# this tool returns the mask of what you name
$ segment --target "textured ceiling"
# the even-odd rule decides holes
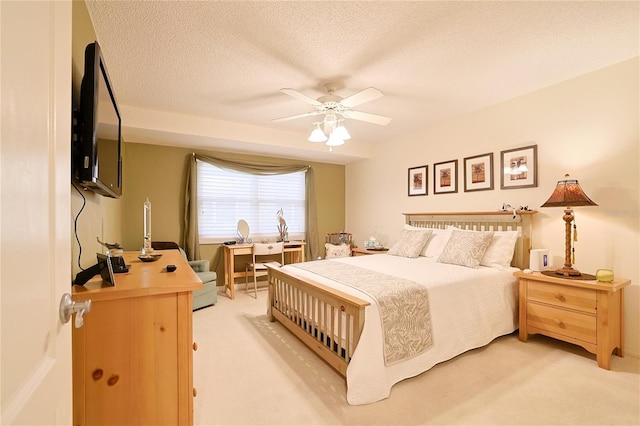
[[[368,157],[374,144],[445,119],[476,110],[639,55],[640,2],[557,2],[357,1],[87,1],[87,5],[122,112],[124,140],[238,151],[248,151],[342,163]],[[306,142],[315,117],[272,123],[274,118],[313,111],[311,106],[278,91],[289,87],[316,98],[325,94],[325,83],[336,85],[336,94],[345,97],[372,85],[384,93],[384,97],[359,106],[357,110],[393,117],[387,127],[349,120],[345,121],[353,139],[329,153],[326,145]]]

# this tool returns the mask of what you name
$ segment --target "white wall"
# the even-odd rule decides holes
[[[585,193],[600,206],[574,208],[580,238],[576,244],[576,269],[593,274],[597,268],[612,268],[616,276],[633,280],[625,295],[625,348],[628,354],[640,356],[640,262],[639,237],[640,221],[639,198],[639,62],[638,57],[440,124],[377,146],[372,159],[349,164],[346,169],[346,225],[357,244],[372,235],[376,227],[392,244],[404,222],[403,212],[468,211],[496,211],[504,201],[515,206],[526,205],[539,211],[534,218],[533,247],[549,249],[555,266],[562,266],[564,257],[564,225],[561,208],[539,208],[550,196],[557,182],[566,172],[578,180]],[[500,190],[500,151],[532,145],[538,145],[538,188]],[[464,193],[463,158],[494,152],[494,190]],[[433,195],[433,163],[458,159],[458,193]],[[409,197],[407,193],[407,168],[429,165],[429,195]],[[365,193],[362,188],[374,188]]]

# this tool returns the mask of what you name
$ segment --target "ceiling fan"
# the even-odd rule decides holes
[[[274,119],[272,121],[277,122],[324,114],[326,118],[324,121],[326,127],[327,117],[331,121],[336,119],[336,115],[351,119],[358,120],[380,125],[387,125],[391,120],[391,118],[375,114],[353,110],[352,108],[379,98],[383,96],[382,92],[372,86],[347,97],[343,98],[334,94],[334,89],[328,85],[324,85],[329,94],[316,99],[309,96],[294,89],[286,88],[279,90],[288,95],[313,106],[315,111]]]

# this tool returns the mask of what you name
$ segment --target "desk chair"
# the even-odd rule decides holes
[[[282,266],[284,263],[284,242],[279,242],[277,243],[254,243],[252,252],[252,262],[246,264],[245,271],[245,291],[247,291],[249,271],[253,274],[254,287],[254,296],[257,300],[257,277],[267,275],[268,271],[266,264],[273,266]],[[274,261],[273,259],[274,255],[280,255],[280,261]]]

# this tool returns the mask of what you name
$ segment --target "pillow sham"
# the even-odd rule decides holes
[[[346,257],[351,256],[351,249],[350,245],[344,244],[336,245],[328,243],[325,243],[325,258],[333,258]]]
[[[419,230],[403,229],[402,230],[398,239],[386,254],[411,258],[415,258],[419,256],[421,251],[428,241],[432,234],[432,230],[430,229],[419,228]]]
[[[477,268],[493,237],[494,231],[472,231],[453,229],[450,237],[443,249],[438,259],[438,262],[458,265],[473,268]]]
[[[428,228],[422,227],[418,227],[407,224],[405,224],[403,228],[409,230],[422,231],[429,230],[433,231],[431,236],[425,245],[422,249],[419,255],[420,256],[426,256],[426,251],[430,244],[430,243],[436,234],[437,229]]]
[[[432,238],[429,241],[426,247],[424,256],[432,258],[438,258],[442,252],[451,235],[453,230],[458,228],[449,225],[444,229],[434,229]]]
[[[480,265],[499,269],[508,268],[511,264],[518,235],[518,231],[495,231],[491,241],[481,260]]]
[[[424,231],[425,230],[431,230],[432,234],[427,243],[420,252],[420,256],[427,257],[438,257],[441,253],[451,234],[451,231],[458,228],[448,225],[445,229],[417,227],[411,225],[405,224],[404,229]]]

